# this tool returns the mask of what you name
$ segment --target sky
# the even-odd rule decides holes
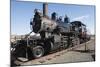
[[[34,14],[34,9],[38,9],[42,12],[43,3],[39,2],[32,2],[26,1],[28,2],[20,1],[11,0],[11,34],[22,35],[24,35],[30,32],[31,31],[30,26],[30,20],[33,18]],[[95,16],[95,6],[91,5],[82,5],[66,4],[50,3],[48,3],[48,16],[52,17],[51,16],[51,13],[55,12],[59,15],[57,16],[62,16],[64,19],[65,14],[69,17],[70,21],[76,21],[76,20],[80,21],[85,24],[87,25],[87,27],[89,30],[91,34],[95,34],[95,23],[96,25]]]

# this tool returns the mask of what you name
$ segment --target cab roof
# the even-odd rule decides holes
[[[85,26],[87,26],[80,21],[74,21],[70,23],[73,25],[75,25],[82,26],[80,25]]]

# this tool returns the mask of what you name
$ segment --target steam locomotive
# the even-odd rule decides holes
[[[31,34],[27,35],[26,36],[26,37],[20,40],[17,40],[16,43],[11,43],[11,44],[16,46],[11,46],[16,49],[13,51],[13,55],[17,57],[17,58],[20,57],[24,56],[25,57],[29,59],[31,58],[29,57],[39,58],[46,54],[47,54],[52,51],[54,51],[60,48],[66,49],[73,46],[78,45],[81,43],[85,42],[90,40],[90,36],[87,33],[86,25],[84,24],[80,21],[76,21],[70,22],[68,16],[67,18],[67,14],[65,17],[63,22],[61,17],[57,18],[56,14],[57,13],[53,12],[51,18],[46,15],[45,12],[42,16],[42,13],[38,12],[38,10],[35,10],[35,13],[33,19],[30,23],[30,24],[32,28],[32,32],[30,33],[34,32],[36,34],[40,34],[40,36],[39,37],[41,38],[36,37],[37,38],[33,38],[33,36],[29,37],[30,35]]]

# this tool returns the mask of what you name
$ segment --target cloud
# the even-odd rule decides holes
[[[83,15],[85,16],[80,16],[72,19],[72,21],[81,20],[87,19],[89,16],[90,15]]]

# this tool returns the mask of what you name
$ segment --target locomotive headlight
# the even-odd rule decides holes
[[[33,22],[33,32],[38,33],[41,28],[41,21],[37,21],[39,22]]]

